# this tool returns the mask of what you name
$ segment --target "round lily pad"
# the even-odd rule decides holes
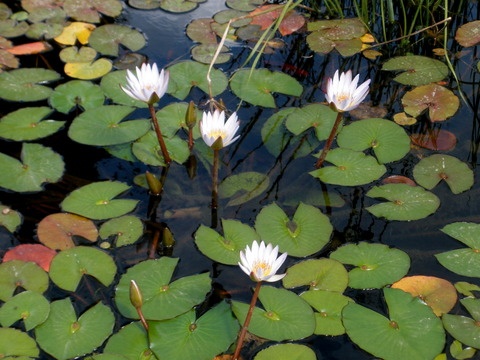
[[[131,142],[139,138],[147,133],[151,126],[150,121],[146,119],[129,120],[121,121],[126,117],[132,113],[135,109],[131,107],[116,105],[106,105],[87,110],[75,118],[69,128],[68,134],[71,139],[82,144],[100,146],[108,146]]]
[[[251,69],[245,68],[235,72],[230,81],[230,85],[233,92],[241,99],[254,105],[273,108],[276,106],[272,93],[279,93],[294,96],[300,96],[303,91],[302,85],[294,78],[286,74],[279,72],[273,72],[267,69]]]
[[[209,360],[214,358],[218,354],[226,351],[235,340],[239,329],[238,323],[231,314],[230,306],[226,302],[222,302],[197,318],[194,308],[177,317],[169,320],[162,321],[150,322],[149,335],[150,347],[158,359],[171,359],[180,358],[184,360]]]
[[[104,104],[105,97],[101,88],[97,85],[89,81],[77,80],[72,80],[64,84],[57,86],[49,99],[50,105],[58,111],[66,114],[78,107],[82,110],[97,108]]]
[[[146,164],[156,166],[164,166],[166,165],[162,155],[158,139],[154,131],[153,130],[148,132],[134,143],[132,146],[132,151],[137,159]],[[187,142],[178,136],[171,138],[164,138],[165,144],[171,159],[180,164],[183,164],[188,158],[190,154]]]
[[[88,275],[94,277],[105,286],[109,286],[113,280],[117,269],[115,263],[111,257],[101,250],[91,247],[79,246],[77,247],[61,251],[52,261],[50,269],[50,277],[55,284],[61,288],[70,291],[75,291],[79,283],[84,275]]]
[[[337,144],[341,147],[348,148],[357,151],[363,151],[371,148],[374,152],[380,164],[392,162],[402,159],[410,150],[410,139],[403,128],[391,121],[378,118],[372,118],[357,121],[343,128],[337,137]]]
[[[92,351],[103,343],[106,338],[111,334],[115,320],[114,316],[110,308],[100,302],[85,311],[78,319],[70,299],[68,299],[58,300],[51,303],[50,313],[48,319],[42,324],[35,329],[36,340],[42,349],[56,358],[60,360],[65,360],[81,356]]]
[[[467,164],[452,156],[443,154],[434,154],[423,159],[413,168],[413,175],[416,182],[427,189],[433,189],[442,179],[446,182],[453,194],[458,194],[472,188],[474,181],[474,174]]]
[[[434,213],[438,208],[440,204],[439,198],[434,194],[418,186],[412,186],[402,183],[396,183],[392,184],[388,184],[374,187],[365,194],[369,197],[386,199],[388,201],[366,207],[369,212],[378,217],[383,217],[389,220],[393,220],[406,221],[422,219]]]
[[[39,354],[39,350],[35,341],[25,333],[19,330],[11,328],[0,328],[0,354],[6,358],[4,359],[19,359],[23,360],[34,359],[38,358]]]
[[[220,183],[218,190],[218,194],[220,198],[230,198],[226,206],[234,206],[242,204],[262,194],[268,187],[270,183],[268,175],[256,172],[242,172],[242,173],[229,176]]]
[[[30,192],[43,190],[42,184],[56,182],[62,177],[64,169],[64,163],[60,155],[56,153],[51,149],[38,144],[23,143],[21,155],[21,161],[1,153],[0,154],[0,167],[4,170],[0,172],[0,187],[19,192]]]
[[[48,82],[56,81],[60,79],[60,74],[52,70],[37,68],[22,68],[0,73],[0,98],[12,101],[37,101],[46,99],[50,96],[52,89],[44,85],[39,85],[39,83],[44,84]]]
[[[388,307],[389,317],[384,316],[359,304],[349,303],[343,310],[343,323],[351,340],[361,348],[379,358],[395,360],[406,359],[416,360],[433,359],[443,350],[445,339],[445,333],[440,319],[435,315],[431,309],[420,300],[401,290],[385,288],[384,295]]]
[[[262,286],[258,298],[262,305],[263,309],[260,308],[258,303],[254,310],[248,329],[254,335],[264,338],[277,341],[302,339],[313,334],[315,327],[315,319],[312,308],[300,297],[294,293],[284,289],[267,286]],[[243,324],[250,305],[248,304],[236,301],[232,301],[232,309],[241,324]]]
[[[127,70],[119,70],[117,71],[113,71],[103,76],[101,80],[100,85],[105,95],[116,103],[118,104],[143,108],[149,107],[145,102],[134,99],[128,95],[122,90],[121,86],[126,86],[127,82]]]
[[[386,61],[383,65],[382,70],[391,71],[404,71],[395,77],[394,80],[402,84],[407,85],[419,86],[443,80],[448,75],[449,71],[447,65],[440,61],[429,57],[416,55],[411,55],[407,56],[402,56],[393,58]]]
[[[385,245],[361,242],[357,244],[348,244],[341,247],[330,254],[330,258],[334,259],[344,264],[352,265],[355,267],[349,271],[349,286],[358,289],[381,288],[398,280],[407,274],[410,267],[410,258],[406,253],[398,249],[391,248]]]
[[[211,280],[208,273],[182,277],[172,282],[172,275],[178,262],[178,258],[173,258],[163,257],[157,260],[150,260],[144,261],[128,269],[126,273],[122,276],[116,290],[115,301],[119,310],[125,317],[138,319],[139,317],[137,312],[130,300],[130,284],[131,280],[135,280],[142,295],[143,299],[142,311],[146,319],[151,320],[163,320],[173,318],[187,311],[204,300],[211,287]]]
[[[309,360],[316,360],[317,358],[314,351],[309,347],[305,345],[289,343],[284,344],[279,344],[271,346],[258,352],[254,359],[255,360],[269,360],[273,359],[280,360],[292,360],[296,359]]]
[[[156,112],[157,119],[161,127],[162,133],[164,137],[170,138],[174,137],[180,129],[184,129],[188,132],[188,127],[185,119],[187,110],[190,105],[186,102],[176,102],[165,106]],[[201,136],[198,124],[200,123],[197,120],[196,125],[193,129],[193,136],[195,140]],[[204,113],[197,108],[195,113],[198,120],[202,118],[202,113]]]
[[[59,56],[62,61],[66,63],[90,63],[94,61],[98,54],[97,51],[90,47],[85,46],[78,48],[75,46],[72,46],[65,48],[60,51]]]
[[[467,310],[472,317],[450,314],[444,314],[442,318],[445,329],[456,339],[467,346],[471,346],[475,348],[480,348],[480,330],[478,323],[480,320],[480,299],[470,298],[466,298],[459,300]]]
[[[455,36],[455,40],[462,46],[467,47],[474,46],[480,42],[479,27],[480,29],[480,20],[476,20],[474,21],[470,21],[460,26],[457,30]]]
[[[0,226],[2,226],[12,233],[16,231],[21,224],[23,219],[21,214],[7,206],[3,205],[0,204]]]
[[[191,50],[192,58],[196,61],[206,64],[210,64],[213,60],[218,47],[218,44],[200,44],[195,46]],[[224,46],[219,54],[215,59],[214,64],[222,64],[227,62],[231,60],[232,55],[228,48]]]
[[[117,56],[119,55],[119,45],[122,45],[134,52],[139,50],[145,46],[146,42],[145,38],[139,31],[125,25],[113,24],[107,24],[96,28],[92,33],[89,39],[89,45],[96,50],[104,55]]]
[[[79,21],[83,21],[91,23],[96,23],[100,22],[102,14],[112,17],[116,17],[120,15],[123,9],[122,4],[119,0],[89,0],[85,1],[71,0],[65,0],[63,3],[63,7],[67,15]]]
[[[224,236],[220,235],[217,231],[206,226],[201,225],[195,234],[195,242],[201,252],[211,259],[222,264],[237,265],[240,259],[239,256],[239,252],[245,249],[247,245],[251,245],[253,239],[258,239],[259,237],[251,227],[240,222],[241,221],[224,219],[222,222],[222,227],[224,232]]]
[[[110,72],[113,66],[111,61],[105,58],[101,58],[90,63],[82,62],[74,62],[65,64],[64,69],[65,74],[73,78],[85,80],[90,80],[99,78]]]
[[[49,281],[48,275],[43,269],[33,262],[26,262],[18,260],[13,260],[11,261],[0,263],[0,300],[5,301],[9,300],[14,294],[17,287],[22,287],[23,289],[33,291],[42,294],[48,289]]]
[[[104,354],[111,354],[115,356],[123,356],[127,359],[141,359],[148,360],[152,358],[147,354],[151,354],[151,350],[149,348],[147,334],[140,322],[133,322],[123,327],[116,333],[111,336],[108,340],[103,351]],[[112,360],[116,360],[118,358],[112,358]]]
[[[8,327],[14,324],[18,320],[22,320],[27,331],[31,330],[46,320],[49,314],[50,309],[50,305],[47,299],[37,292],[29,291],[23,291],[10,299],[0,307],[0,324],[4,327]]]
[[[60,205],[63,211],[74,213],[95,220],[103,220],[121,216],[133,210],[139,201],[130,199],[112,199],[115,197],[128,190],[130,187],[124,183],[112,181],[104,181],[89,184],[75,190],[66,196]]]
[[[130,215],[126,215],[118,218],[111,219],[102,224],[99,231],[99,234],[102,239],[106,239],[111,236],[115,236],[115,246],[118,247],[124,246],[132,244],[138,240],[143,234],[144,227],[142,221],[138,217]]]
[[[48,272],[50,267],[50,264],[53,258],[57,253],[53,250],[46,247],[40,244],[20,244],[10,249],[4,254],[3,258],[3,262],[14,260],[19,260],[27,262],[33,262],[40,266],[44,270]]]
[[[310,128],[314,128],[317,137],[319,141],[326,140],[329,136],[332,128],[335,122],[337,115],[337,113],[327,106],[322,104],[311,104],[300,108],[293,108],[290,114],[286,114],[286,118],[285,125],[287,129],[295,135],[299,135]]]
[[[366,155],[362,152],[344,148],[338,148],[328,151],[326,161],[331,163],[336,166],[326,166],[308,173],[326,183],[331,184],[347,186],[355,186],[367,184],[378,179],[385,174],[386,170],[385,166],[378,163],[374,157]]]
[[[322,213],[318,208],[302,203],[300,203],[291,221],[287,215],[277,204],[274,203],[263,208],[257,216],[255,223],[255,229],[263,241],[279,246],[280,252],[287,252],[290,256],[302,257],[311,255],[321,250],[329,241],[333,228],[327,216]]]

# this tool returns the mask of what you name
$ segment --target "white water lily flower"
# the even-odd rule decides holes
[[[169,78],[169,72],[162,69],[160,73],[155,63],[151,66],[148,64],[143,63],[141,68],[136,67],[136,76],[129,70],[127,70],[127,83],[125,87],[121,86],[122,90],[132,98],[151,104],[157,102],[165,93],[167,91]]]
[[[349,69],[346,73],[342,73],[339,77],[338,69],[333,76],[335,77],[329,79],[327,85],[327,91],[325,95],[326,99],[329,104],[333,103],[338,112],[343,112],[353,110],[364,100],[368,93],[370,81],[370,78],[357,87],[359,79],[358,73],[352,81],[352,73]]]
[[[221,137],[221,148],[228,146],[239,138],[239,135],[234,137],[239,127],[239,123],[236,111],[231,115],[225,123],[225,115],[224,111],[220,112],[216,109],[213,113],[204,111],[202,119],[199,125],[203,140],[210,148]]]
[[[288,253],[284,253],[277,258],[278,252],[278,246],[273,248],[272,244],[265,245],[263,241],[259,244],[255,241],[254,241],[250,250],[248,244],[244,251],[240,251],[240,261],[238,264],[243,271],[254,281],[259,282],[261,281],[274,282],[282,279],[286,274],[275,274],[284,262]]]

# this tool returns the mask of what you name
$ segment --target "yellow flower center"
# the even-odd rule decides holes
[[[340,101],[344,101],[349,99],[349,94],[345,93],[341,93],[343,94],[339,94],[337,97],[337,100]]]
[[[221,140],[225,139],[227,134],[226,133],[223,129],[213,129],[208,133],[209,137],[214,138],[215,140],[219,138],[220,137],[223,139]]]
[[[270,274],[271,270],[271,269],[270,265],[264,262],[257,262],[253,267],[252,272],[257,275],[263,276],[267,276]]]

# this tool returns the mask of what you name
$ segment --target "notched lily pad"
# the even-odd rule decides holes
[[[12,101],[39,101],[48,98],[53,90],[45,85],[38,85],[58,80],[60,79],[60,74],[52,70],[37,68],[22,68],[0,73],[0,98]]]
[[[96,28],[89,37],[89,45],[96,50],[104,55],[117,56],[119,55],[119,45],[122,45],[134,52],[140,50],[145,46],[146,42],[145,38],[139,31],[124,25],[114,24],[107,24]]]
[[[424,112],[428,110],[429,118],[431,122],[443,121],[455,114],[459,107],[459,99],[452,91],[442,86],[435,84],[429,84],[427,85],[419,86],[407,92],[402,98],[402,104],[404,107],[405,112],[414,117],[417,117]]]
[[[84,62],[74,62],[65,64],[64,70],[65,74],[73,78],[85,80],[90,80],[99,78],[111,71],[113,65],[111,61],[105,58],[101,58],[90,63]]]
[[[465,47],[475,46],[476,44],[480,43],[480,19],[475,21],[467,22],[458,28],[455,36],[455,40],[461,45]]]
[[[385,62],[381,70],[392,71],[404,71],[393,79],[401,84],[408,85],[419,86],[443,80],[448,74],[448,67],[441,61],[428,57],[416,55],[412,55],[408,56],[404,56],[393,58]]]
[[[38,358],[40,352],[37,346],[36,341],[29,336],[25,333],[19,330],[11,328],[0,328],[0,353],[5,356],[6,359],[18,359],[25,360],[34,359]]]
[[[4,303],[0,309],[0,324],[4,327],[8,327],[14,324],[18,320],[22,320],[27,331],[31,330],[46,320],[48,316],[50,308],[50,305],[47,299],[39,293],[30,291],[23,291]],[[4,353],[1,349],[0,353]]]
[[[480,329],[477,322],[480,321],[480,299],[470,298],[465,298],[460,300],[462,304],[467,310],[470,313],[471,317],[461,315],[445,314],[442,318],[445,329],[456,339],[467,346],[471,346],[477,349],[480,348]]]
[[[230,198],[226,206],[234,206],[242,204],[262,194],[269,186],[269,177],[261,173],[253,172],[245,172],[234,175],[228,177],[221,182],[219,186],[219,198]]]
[[[16,231],[21,224],[23,220],[23,218],[21,214],[7,206],[0,204],[0,226],[1,226],[5,227],[8,231],[12,233]]]
[[[47,274],[41,267],[34,263],[17,260],[11,260],[11,261],[0,263],[0,300],[5,302],[14,296],[14,294],[18,287],[42,294],[48,289],[49,283],[49,279]]]
[[[285,124],[286,128],[295,135],[300,135],[309,128],[313,128],[319,141],[325,140],[328,138],[335,121],[337,113],[327,106],[322,104],[310,104],[300,108],[296,108],[292,109],[291,113],[287,114]]]
[[[138,239],[142,236],[144,228],[142,221],[138,217],[130,215],[126,215],[118,218],[111,219],[101,225],[99,232],[100,237],[104,240],[111,236],[115,237],[114,238],[114,243],[116,247],[124,246],[135,243]]]
[[[120,15],[123,9],[122,4],[119,0],[64,0],[63,7],[67,15],[79,21],[84,21],[90,23],[99,23],[101,19],[101,15],[106,15],[112,17],[116,17]]]
[[[64,84],[57,86],[49,99],[50,105],[58,111],[67,114],[77,107],[83,110],[97,108],[103,105],[105,100],[105,97],[101,88],[97,85],[89,81],[76,80],[72,80]]]

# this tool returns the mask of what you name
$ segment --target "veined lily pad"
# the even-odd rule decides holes
[[[63,121],[55,121],[50,119],[44,120],[44,118],[50,115],[53,111],[50,107],[25,107],[12,112],[3,117],[0,121],[0,137],[10,140],[19,141],[25,141],[34,140],[48,136],[58,131],[66,123]]]
[[[0,301],[6,301],[12,298],[17,287],[21,287],[26,290],[30,290],[42,294],[48,289],[49,281],[47,273],[43,269],[33,262],[26,262],[18,260],[13,260],[11,261],[0,263]]]
[[[296,108],[289,114],[287,116],[285,124],[288,130],[294,134],[299,135],[311,127],[314,128],[318,141],[326,140],[329,136],[336,119],[337,113],[324,104],[311,104],[300,108]]]
[[[388,318],[359,304],[349,303],[343,310],[343,323],[351,340],[361,348],[379,358],[392,360],[401,359],[421,360],[432,359],[442,351],[445,343],[445,335],[441,321],[433,312],[433,311],[420,300],[401,290],[385,288],[384,293],[389,312]]]
[[[74,62],[65,64],[64,69],[65,74],[73,78],[78,79],[87,80],[91,80],[99,78],[110,72],[113,66],[111,61],[105,58],[101,58],[90,63],[82,62]]]
[[[471,346],[478,349],[480,348],[480,330],[478,323],[480,320],[480,299],[470,298],[462,298],[460,301],[472,317],[472,318],[466,316],[449,314],[444,314],[442,318],[445,329],[456,339],[468,346]]]
[[[140,322],[133,322],[123,327],[116,333],[111,336],[108,340],[103,351],[104,354],[112,354],[112,356],[117,356],[117,358],[112,358],[112,360],[116,360],[120,356],[124,356],[126,360],[134,359],[153,360],[155,359],[149,348],[148,340],[146,332]]]
[[[52,70],[37,68],[22,68],[0,73],[0,98],[12,101],[36,101],[43,100],[49,97],[53,89],[38,83],[46,84],[44,83],[55,81],[60,79],[60,74]]]
[[[235,340],[239,327],[238,323],[231,314],[230,306],[225,302],[221,302],[198,318],[196,317],[195,310],[193,309],[175,318],[164,321],[153,321],[149,322],[149,339],[151,348],[158,359],[171,359],[180,358],[184,360],[209,360],[214,358],[218,354],[226,351]]]
[[[89,40],[89,45],[96,50],[104,55],[117,56],[119,55],[119,46],[120,44],[126,47],[133,52],[137,51],[144,47],[146,43],[145,38],[139,31],[125,25],[113,24],[107,24],[98,27],[91,33]]]
[[[0,204],[0,226],[2,226],[12,233],[15,232],[22,222],[22,215],[18,212],[14,210],[7,206],[3,205]]]
[[[50,305],[47,299],[37,292],[25,291],[16,295],[6,302],[0,308],[0,322],[3,327],[8,327],[14,324],[18,320],[23,320],[25,327],[27,331],[31,330],[46,320],[48,316],[50,308]]]
[[[50,105],[58,111],[66,114],[68,113],[78,106],[82,110],[97,108],[104,104],[105,97],[101,88],[89,81],[76,80],[72,80],[55,88],[49,99]]]
[[[91,23],[96,23],[100,22],[100,16],[103,14],[112,17],[116,17],[120,15],[122,10],[122,3],[118,0],[84,0],[80,1],[76,0],[64,0],[63,7],[67,15],[79,21],[83,21]]]
[[[330,254],[330,258],[334,259],[342,263],[355,266],[349,273],[349,286],[356,289],[381,288],[398,280],[407,274],[410,266],[410,258],[406,253],[400,250],[391,248],[382,244],[372,244],[364,242],[356,244],[348,244],[339,248]]]
[[[248,330],[254,335],[268,339],[277,341],[302,339],[313,334],[315,327],[315,319],[312,308],[304,300],[294,293],[284,289],[267,286],[262,286],[258,297],[264,309],[259,308],[258,305],[254,308],[253,314]],[[234,312],[240,323],[244,323],[247,312],[249,308],[249,304],[243,303],[236,301],[232,301],[232,307]]]
[[[64,211],[74,213],[95,220],[103,220],[121,216],[133,210],[139,201],[128,199],[112,199],[131,188],[124,183],[111,181],[104,181],[102,182],[95,182],[77,189],[72,192],[64,199],[60,205]]]
[[[239,174],[233,175],[226,178],[221,182],[218,189],[220,198],[230,198],[226,206],[234,206],[242,204],[262,194],[269,186],[269,177],[264,174],[256,172],[244,172]]]
[[[121,121],[126,117],[132,113],[135,109],[131,107],[116,105],[106,105],[87,110],[75,118],[69,128],[68,134],[71,139],[82,144],[100,146],[108,146],[131,142],[139,138],[147,133],[151,127],[150,121],[146,119],[142,119]]]
[[[402,104],[404,107],[405,112],[414,117],[421,115],[424,111],[428,110],[429,118],[431,122],[443,121],[455,114],[459,107],[459,98],[450,90],[437,84],[426,84],[428,85],[419,86],[407,92],[402,98]]]
[[[106,253],[96,248],[81,246],[61,251],[52,261],[50,269],[50,276],[53,282],[61,288],[70,291],[75,291],[84,275],[88,275],[94,277],[105,286],[109,286],[113,280],[117,269],[113,259]]]
[[[164,166],[166,165],[161,152],[157,136],[153,130],[148,132],[134,143],[132,146],[132,151],[137,159],[146,164],[156,166]],[[183,164],[188,158],[190,154],[187,142],[179,137],[170,138],[164,138],[167,149],[171,159],[180,164]]]
[[[311,255],[321,250],[329,241],[333,228],[327,216],[322,213],[318,208],[306,204],[300,203],[291,221],[285,212],[276,204],[274,203],[263,208],[257,216],[255,223],[255,229],[263,241],[279,246],[280,252],[287,252],[290,256],[303,257]]]
[[[57,252],[44,246],[40,244],[20,244],[10,249],[4,254],[3,258],[3,262],[15,260],[19,260],[27,262],[33,262],[40,266],[44,270],[48,272],[50,267],[50,264],[53,258],[57,253]]]
[[[269,360],[273,359],[280,360],[291,360],[295,359],[310,360],[316,360],[317,358],[314,351],[312,349],[305,345],[290,343],[283,344],[279,344],[271,346],[258,352],[254,359],[255,360]]]
[[[140,263],[130,268],[121,278],[116,290],[115,301],[119,310],[125,317],[139,319],[138,313],[131,303],[129,292],[131,280],[135,280],[142,295],[143,299],[142,312],[147,320],[163,320],[173,318],[187,311],[196,305],[203,301],[211,286],[211,280],[208,273],[186,276],[172,282],[172,276],[178,262],[178,258],[173,258],[163,257],[157,260],[148,260]]]
[[[192,87],[197,87],[209,95],[209,87],[207,79],[207,75],[209,66],[205,64],[201,64],[193,61],[182,61],[168,67],[170,74],[168,93],[181,100],[185,99],[188,95]],[[222,93],[227,88],[228,80],[223,72],[217,69],[212,68],[210,76],[211,78],[211,96],[216,96]]]
[[[273,108],[275,107],[275,100],[271,93],[279,93],[294,96],[300,96],[303,90],[302,85],[294,78],[286,74],[279,72],[273,72],[267,69],[247,69],[241,69],[235,72],[230,81],[230,85],[233,92],[241,99],[255,105]]]
[[[410,55],[408,56],[403,56],[390,59],[383,64],[382,70],[391,71],[405,71],[397,76],[393,79],[401,84],[408,85],[419,86],[443,80],[448,74],[448,67],[441,61],[429,57],[414,55]]]
[[[19,330],[11,328],[0,328],[0,353],[7,359],[18,359],[20,360],[37,359],[39,355],[39,350],[35,341],[25,333]]]
[[[83,313],[78,319],[70,299],[64,299],[55,301],[51,303],[50,315],[46,321],[35,329],[36,340],[42,349],[56,358],[56,359],[63,360],[74,358],[90,352],[102,344],[105,339],[111,334],[115,320],[113,313],[108,306],[98,303]]]
[[[372,148],[379,162],[383,164],[402,159],[410,150],[410,139],[403,128],[391,121],[378,118],[372,118],[354,122],[341,130],[337,137],[337,143],[340,147],[347,148],[358,151],[363,151],[367,149]]]
[[[367,184],[380,178],[386,171],[385,166],[378,163],[375,158],[358,151],[344,148],[337,148],[329,151],[326,157],[326,161],[336,166],[326,166],[308,173],[326,183],[331,184],[347,186],[355,186]]]
[[[191,50],[192,58],[196,61],[206,64],[210,64],[214,57],[217,50],[218,44],[200,44],[195,46]],[[227,62],[231,59],[232,55],[228,48],[224,46],[219,54],[215,60],[215,64],[222,64]]]
[[[237,265],[240,259],[239,256],[239,252],[245,249],[247,245],[251,245],[253,239],[257,239],[259,238],[254,229],[236,220],[222,220],[222,227],[224,232],[224,236],[222,236],[217,232],[214,229],[201,225],[195,234],[195,242],[201,252],[213,260],[222,264]]]
[[[118,247],[125,246],[131,244],[135,242],[142,236],[144,227],[142,221],[138,217],[129,215],[124,216],[120,217],[109,220],[100,226],[99,234],[102,239],[106,239],[111,236],[115,236],[115,246]]]
[[[438,208],[440,204],[439,198],[434,194],[418,186],[412,186],[401,183],[396,184],[388,184],[380,186],[376,186],[369,190],[366,195],[375,198],[385,198],[387,202],[376,204],[366,208],[369,212],[378,217],[383,217],[389,220],[393,220],[406,221],[422,219],[434,213]]]
[[[480,19],[475,21],[471,21],[464,24],[458,28],[456,32],[455,39],[460,45],[466,47],[473,46],[480,43]]]
[[[108,98],[112,99],[115,103],[123,105],[145,108],[149,106],[145,102],[134,99],[128,95],[122,90],[121,86],[125,86],[127,82],[126,78],[127,72],[126,70],[120,70],[111,72],[104,76],[101,80],[100,85],[104,93]]]
[[[56,153],[51,149],[38,144],[23,143],[21,155],[21,161],[1,153],[0,154],[0,167],[2,170],[0,173],[0,187],[19,192],[29,192],[40,191],[43,189],[42,184],[47,182],[52,183],[57,181],[62,177],[64,170],[64,163],[60,155]]]
[[[441,231],[468,246],[467,248],[458,249],[437,254],[435,256],[442,265],[453,272],[464,276],[475,277],[480,277],[480,224],[464,222],[455,222],[447,225],[441,229]],[[468,263],[468,267],[464,265]]]
[[[423,159],[413,168],[413,175],[416,182],[427,189],[433,189],[442,179],[446,182],[453,194],[458,194],[472,188],[474,181],[473,171],[469,168],[467,164],[452,156],[443,154],[434,154]]]
[[[288,268],[286,275],[282,280],[284,288],[292,288],[306,285],[310,286],[310,290],[322,290],[335,291],[341,293],[347,288],[348,282],[348,273],[344,266],[338,261],[331,259],[321,258],[323,259],[309,259],[296,264]]]

